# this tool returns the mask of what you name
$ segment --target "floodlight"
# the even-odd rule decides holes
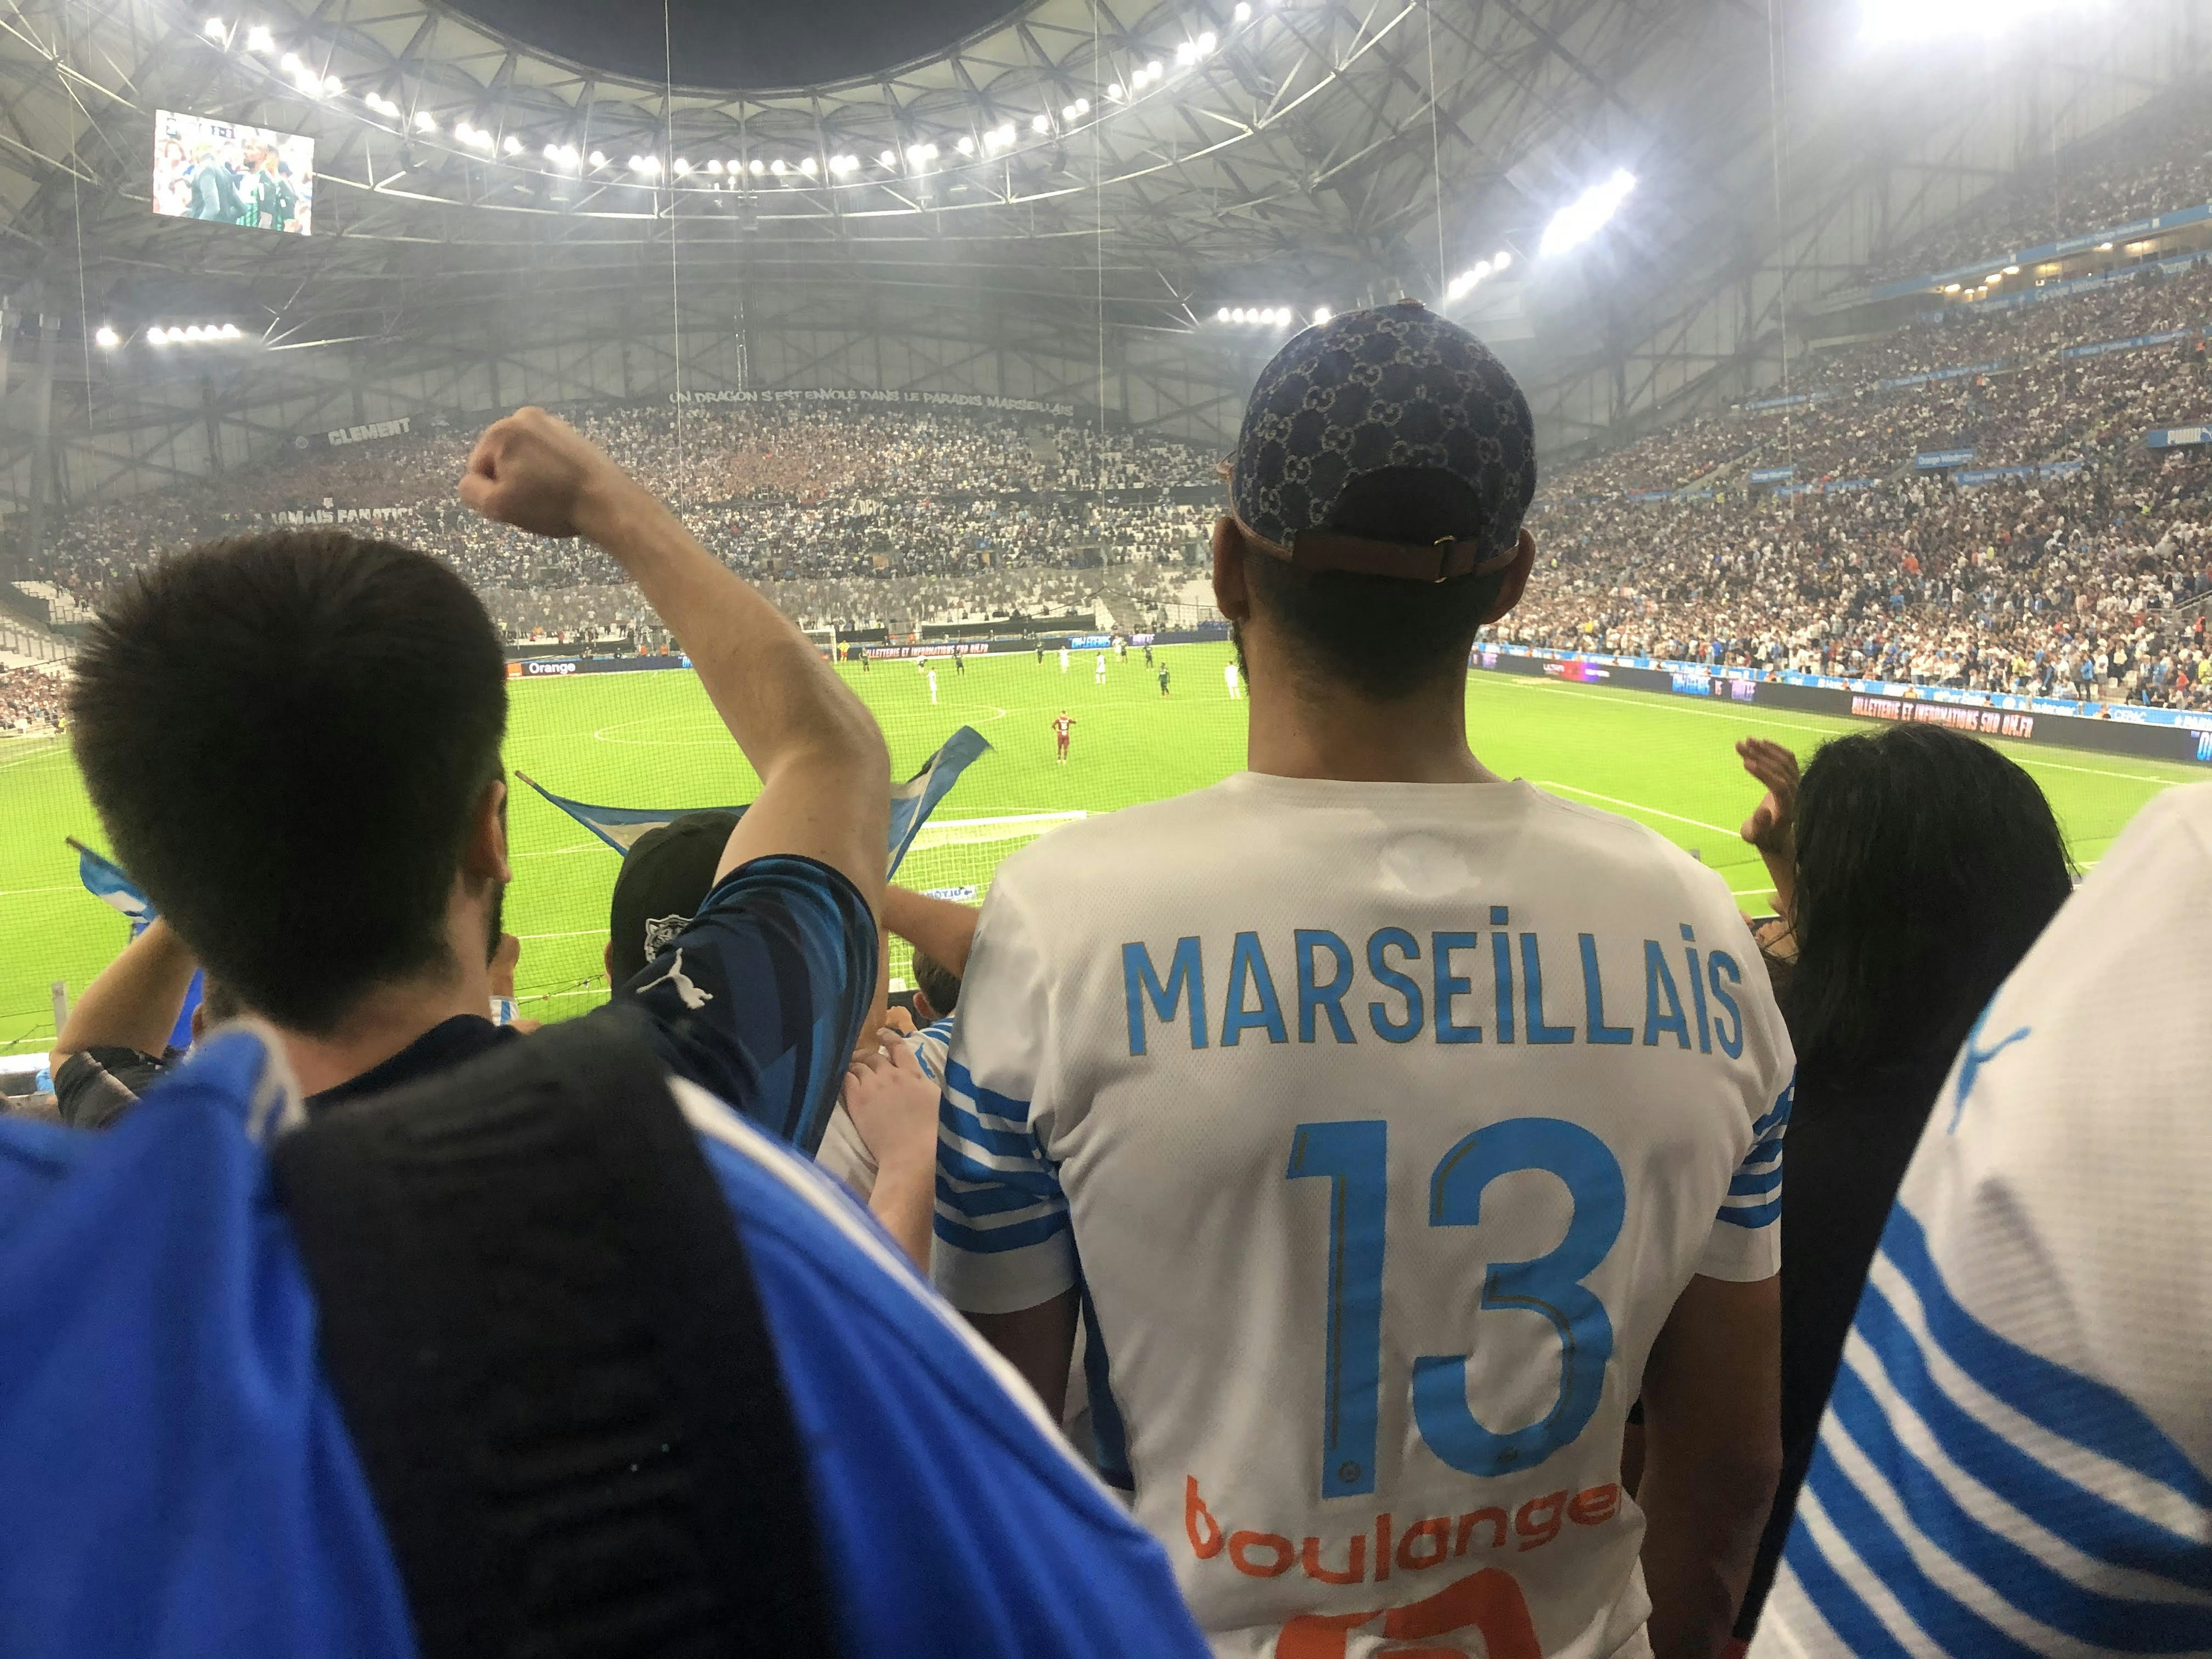
[[[1956,294],[1961,290],[1962,284],[1957,282],[1954,282],[1946,285],[1942,291],[1946,294]]]
[[[723,164],[720,159],[709,159],[703,168],[708,174],[720,175],[723,170]]]
[[[2109,252],[2113,250],[2114,244],[2109,240],[2097,245],[2096,251]]]
[[[246,47],[249,51],[265,53],[274,51],[273,35],[265,26],[253,26],[248,32]]]
[[[1616,169],[1607,179],[1584,191],[1581,196],[1555,214],[1547,228],[1540,245],[1540,254],[1549,257],[1567,251],[1589,239],[1612,217],[1636,185],[1637,179],[1625,169]]]
[[[800,172],[809,177],[814,176],[817,170],[817,161],[814,156],[809,155],[801,158],[799,167]]]
[[[1187,41],[1177,46],[1174,60],[1178,67],[1187,67],[1196,60],[1197,50],[1194,43]]]
[[[1048,132],[1050,125],[1048,117],[1042,112],[1032,118],[1030,127],[1033,133],[1042,135]]]
[[[594,149],[588,157],[590,166],[595,169],[605,167],[609,161],[604,151]]]
[[[761,176],[766,172],[766,166],[762,159],[756,157],[750,162],[749,170],[753,176]],[[890,164],[886,160],[886,165]]]
[[[1247,0],[1239,0],[1232,13],[1232,21],[1236,23],[1241,24],[1248,21],[1251,15],[1251,8]]]
[[[149,344],[159,346],[167,345],[170,337],[168,331],[161,326],[156,325],[147,330],[146,337]]]
[[[196,342],[205,338],[205,331],[201,325],[196,324],[186,325],[183,331],[184,338],[189,342]]]
[[[304,66],[302,61],[296,53],[287,52],[279,61],[279,67],[287,73],[296,75],[301,71]]]
[[[1064,106],[1061,114],[1062,121],[1071,123],[1077,118],[1077,112],[1075,107],[1072,103]]]
[[[103,349],[111,349],[117,348],[121,343],[120,335],[111,326],[103,325],[97,331],[94,337],[96,343]]]
[[[510,157],[520,155],[524,148],[519,138],[512,134],[508,134],[505,139],[503,148],[505,154]]]
[[[787,170],[786,163],[781,157],[774,159],[769,164],[769,172],[775,176],[782,177]]]
[[[1079,98],[1073,106],[1078,117],[1086,116],[1091,112],[1091,106],[1089,100],[1084,98]]]
[[[1110,100],[1120,101],[1125,98],[1126,94],[1125,88],[1121,82],[1116,82],[1109,86],[1108,95]]]
[[[326,94],[336,96],[343,91],[343,84],[341,79],[334,75],[325,78],[322,83],[322,90]]]
[[[228,323],[221,326],[220,332],[222,338],[234,340],[242,337],[242,332],[235,324]]]
[[[1331,319],[1333,313],[1328,307],[1316,307],[1313,314],[1313,324],[1317,326],[1327,324]]]
[[[975,143],[972,136],[963,134],[957,142],[956,148],[963,156],[973,155],[975,150]]]
[[[414,125],[418,131],[426,134],[435,134],[438,131],[437,122],[433,115],[426,111],[417,111],[414,118]]]
[[[1503,273],[1512,263],[1512,254],[1508,251],[1501,250],[1494,257],[1491,264],[1492,274]]]
[[[1145,73],[1148,80],[1158,80],[1164,73],[1163,66],[1158,59],[1152,59],[1146,64]]]
[[[673,162],[673,170],[678,176],[688,176],[692,170],[692,165],[687,158],[678,156]]]
[[[1216,321],[1225,322],[1231,320],[1231,311],[1229,307],[1224,307],[1218,309]]]
[[[895,152],[886,149],[878,155],[878,164],[886,168],[894,168],[897,164],[897,157]],[[755,170],[758,171],[758,164],[755,163]]]
[[[1198,55],[1202,56],[1209,55],[1214,52],[1218,45],[1218,38],[1214,32],[1209,30],[1201,33],[1196,39],[1195,46]]]
[[[2007,276],[2019,275],[2021,268],[2015,264],[2004,268],[2003,274]]]
[[[227,33],[223,20],[219,17],[210,17],[204,21],[204,31],[208,36],[219,40],[223,38]]]

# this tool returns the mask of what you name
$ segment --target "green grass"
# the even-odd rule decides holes
[[[1113,809],[1211,784],[1243,765],[1246,703],[1229,701],[1220,677],[1227,647],[1186,646],[1162,651],[1175,676],[1166,701],[1137,658],[1112,665],[1103,687],[1093,684],[1091,656],[1080,653],[1068,675],[1026,656],[980,659],[963,676],[941,665],[937,708],[911,665],[842,669],[882,720],[899,774],[911,772],[957,723],[972,723],[994,744],[939,808],[939,819]],[[1807,756],[1826,737],[1861,726],[1850,720],[1478,672],[1468,682],[1470,732],[1475,750],[1492,769],[1649,823],[1723,872],[1749,907],[1763,902],[1763,872],[1734,830],[1758,797],[1731,751],[1741,734],[1771,736]],[[601,804],[657,807],[720,805],[749,799],[757,783],[690,674],[598,675],[515,684],[507,761],[560,793]],[[80,887],[64,835],[106,845],[65,746],[52,739],[0,740],[0,1053],[43,1049],[52,1038],[51,981],[80,991],[125,942],[125,924]],[[518,989],[543,1018],[579,1013],[605,996],[598,970],[617,856],[527,789],[517,787],[509,823],[517,876],[507,898],[507,926],[526,939]],[[2206,775],[2185,765],[2003,744],[2046,790],[2078,860],[2093,864],[2142,803],[2160,789]],[[1048,720],[1063,707],[1078,720],[1070,764],[1055,765]],[[302,951],[340,947],[345,918],[332,913],[331,946],[302,939]]]

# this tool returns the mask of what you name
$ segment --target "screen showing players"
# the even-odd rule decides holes
[[[157,214],[303,234],[311,234],[313,181],[313,140],[307,137],[161,110],[156,116],[152,182],[153,206]]]

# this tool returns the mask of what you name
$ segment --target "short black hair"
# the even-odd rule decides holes
[[[1939,726],[1915,724],[1835,738],[1822,746],[1805,769],[1792,811],[1796,852],[1794,927],[1799,954],[1783,1003],[1801,1066],[1856,1075],[1886,1065],[1948,1065],[1976,1017],[2070,894],[2073,872],[2062,833],[2043,792],[2021,767],[1985,743]]]
[[[955,1012],[961,991],[962,977],[917,948],[913,952],[913,973],[916,987],[927,1000],[936,1017],[940,1019],[950,1017]]]
[[[1448,677],[1463,676],[1472,641],[1508,579],[1510,569],[1429,583],[1344,572],[1302,570],[1264,550],[1252,549],[1245,559],[1247,581],[1255,609],[1264,611],[1304,653],[1299,672],[1326,685],[1341,685],[1371,701],[1394,702]],[[1480,500],[1468,483],[1437,468],[1381,468],[1348,484],[1329,520],[1330,527],[1375,539],[1425,544],[1444,538],[1472,539],[1486,528]]]
[[[445,914],[477,801],[499,775],[506,707],[504,650],[483,605],[453,571],[424,553],[335,531],[261,534],[198,546],[153,564],[114,596],[82,644],[70,702],[73,745],[92,797],[122,861],[209,969],[246,1006],[296,1030],[326,1032],[368,988],[434,967],[447,953]]]

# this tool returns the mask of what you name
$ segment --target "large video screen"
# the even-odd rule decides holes
[[[311,234],[313,184],[313,140],[308,137],[161,110],[156,118],[152,184],[154,210],[161,215],[306,234]]]

